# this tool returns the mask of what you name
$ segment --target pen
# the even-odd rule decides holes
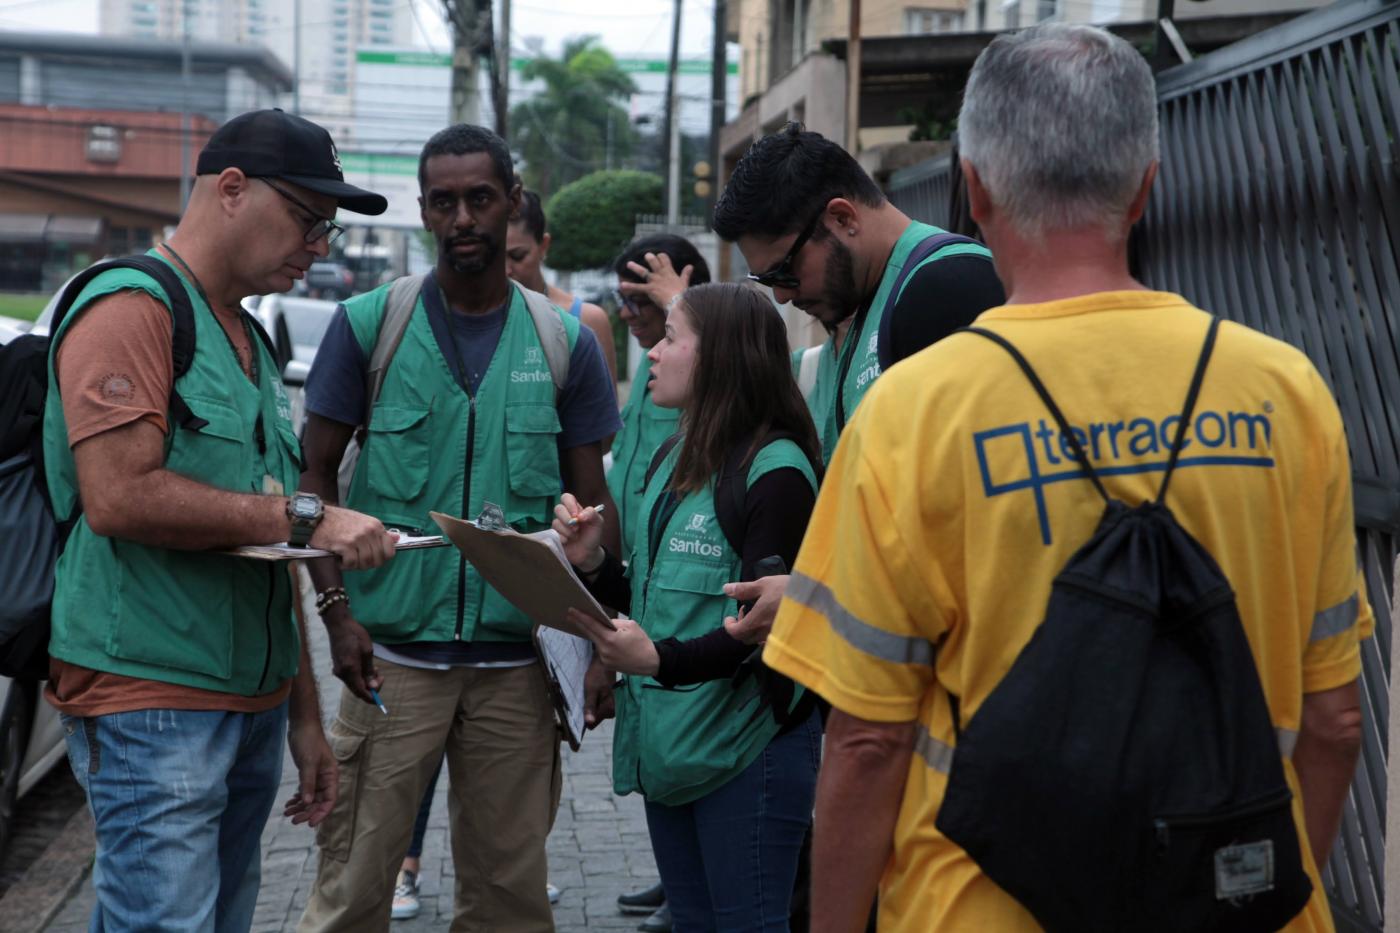
[[[594,514],[601,514],[606,506],[601,504],[593,507]],[[568,520],[567,525],[572,526],[576,526],[578,523],[578,517],[576,516]]]
[[[388,712],[381,699],[378,693],[374,688],[370,688],[370,693],[376,705],[383,714],[387,716]]]

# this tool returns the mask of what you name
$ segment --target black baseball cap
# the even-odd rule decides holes
[[[340,207],[356,213],[371,215],[382,214],[387,208],[387,198],[345,182],[337,150],[329,132],[317,124],[278,109],[247,112],[231,119],[214,132],[198,157],[197,175],[217,174],[228,168],[238,168],[251,177],[273,177],[283,179],[311,191],[335,198]]]

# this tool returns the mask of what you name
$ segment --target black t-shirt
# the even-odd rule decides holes
[[[984,256],[962,254],[934,260],[923,265],[908,279],[898,301],[882,319],[879,337],[879,361],[882,371],[963,327],[969,326],[985,310],[1005,303],[1005,293],[991,260]]]
[[[793,566],[815,502],[815,493],[805,476],[796,468],[781,468],[765,474],[750,487],[745,497],[746,535],[742,550],[740,581],[755,580],[755,564],[768,557],[778,555],[789,568]],[[732,637],[722,626],[704,635],[683,641],[673,638],[662,639],[656,643],[661,665],[655,680],[669,687],[730,677],[755,648]],[[620,611],[630,609],[631,593],[620,562],[610,554],[589,588],[599,601]]]

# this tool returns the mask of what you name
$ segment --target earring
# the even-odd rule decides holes
[[[851,236],[855,236],[857,232],[855,228],[848,228],[847,233]]]

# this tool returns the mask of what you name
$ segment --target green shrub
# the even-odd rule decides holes
[[[598,171],[563,187],[549,200],[545,208],[552,240],[549,255],[549,266],[562,272],[605,267],[632,237],[638,214],[660,214],[663,210],[663,180],[657,175],[631,170]]]

